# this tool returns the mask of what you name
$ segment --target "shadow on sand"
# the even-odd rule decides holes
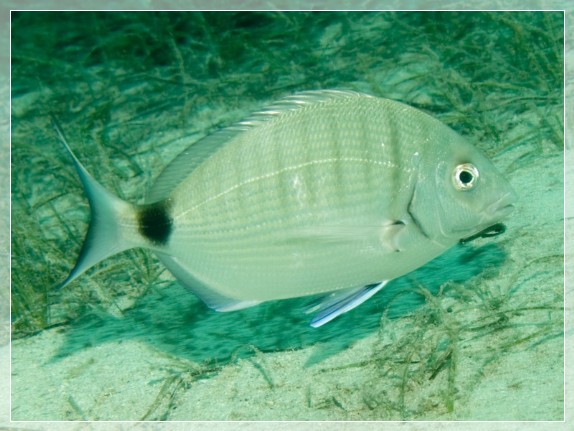
[[[239,358],[251,357],[258,351],[282,351],[316,346],[307,362],[307,366],[317,363],[371,334],[379,328],[381,315],[385,310],[391,319],[409,314],[424,303],[424,297],[416,287],[421,285],[433,294],[437,293],[441,285],[448,281],[463,283],[488,268],[498,270],[505,259],[504,251],[496,244],[491,243],[480,247],[469,245],[455,247],[423,267],[390,283],[374,297],[365,303],[322,327],[315,329],[308,326],[312,316],[303,313],[311,302],[310,298],[301,298],[265,303],[249,309],[227,313],[218,313],[209,309],[193,295],[176,283],[168,289],[146,295],[120,319],[102,314],[86,316],[69,327],[65,341],[52,361],[56,361],[82,349],[110,341],[135,340],[148,343],[158,350],[199,363],[217,363],[221,365]]]

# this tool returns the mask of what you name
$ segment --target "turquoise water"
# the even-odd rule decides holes
[[[186,361],[188,368],[163,380],[182,378],[168,403],[160,385],[144,389],[157,395],[158,405],[109,412],[98,410],[95,398],[90,401],[75,372],[67,379],[75,398],[87,399],[78,409],[67,395],[60,401],[69,408],[39,413],[21,404],[32,393],[45,397],[45,391],[13,380],[13,412],[17,419],[78,419],[79,411],[100,419],[197,419],[195,410],[179,408],[202,379],[215,379],[244,362],[257,360],[263,376],[281,372],[263,362],[298,351],[305,359],[290,371],[309,375],[327,394],[319,402],[311,395],[292,398],[284,413],[245,408],[238,419],[508,419],[508,411],[472,412],[467,406],[486,369],[517,354],[515,385],[521,385],[520,369],[531,366],[530,352],[547,351],[537,359],[547,381],[561,381],[562,296],[563,18],[562,13],[392,13],[388,12],[230,13],[15,13],[12,23],[12,192],[12,319],[15,369],[25,368],[25,345],[53,331],[58,334],[54,350],[45,361],[46,368],[70,363],[91,349],[135,341],[170,359]],[[522,206],[507,224],[504,235],[458,246],[421,269],[392,283],[367,303],[318,330],[308,327],[307,298],[270,303],[236,313],[214,313],[176,284],[156,260],[143,251],[131,251],[108,260],[62,291],[54,289],[66,276],[79,253],[89,214],[78,180],[50,125],[49,114],[57,116],[78,156],[94,176],[121,197],[138,203],[163,167],[192,141],[216,128],[238,120],[272,100],[299,90],[343,87],[399,100],[427,111],[467,137],[491,157],[519,193]],[[561,419],[560,387],[553,385],[544,405],[529,409],[529,399],[516,396],[516,419]],[[381,388],[351,386],[330,363],[348,355],[361,343],[371,343],[372,350],[347,363],[346,370],[380,382]],[[227,419],[240,395],[222,401],[219,419]],[[272,393],[290,391],[288,376],[280,389],[270,383]],[[467,360],[465,350],[474,352],[475,363]],[[424,388],[429,403],[417,401]],[[472,386],[463,379],[472,374]]]

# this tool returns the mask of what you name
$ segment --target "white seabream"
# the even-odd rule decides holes
[[[325,293],[325,300],[312,324],[318,327],[363,302],[391,280],[418,268],[460,241],[497,223],[510,213],[517,197],[507,181],[481,152],[444,124],[421,111],[398,102],[349,91],[325,90],[304,92],[287,97],[232,127],[221,130],[194,143],[164,169],[147,196],[147,205],[137,206],[118,199],[98,184],[72,155],[92,209],[90,226],[80,258],[63,286],[70,282],[99,261],[134,246],[151,249],[179,281],[217,311],[233,311],[266,301]],[[59,128],[60,140],[71,150]]]

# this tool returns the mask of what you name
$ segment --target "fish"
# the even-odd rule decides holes
[[[513,211],[518,195],[492,162],[465,138],[429,114],[400,102],[353,91],[335,89],[305,91],[285,97],[239,122],[193,142],[162,171],[140,205],[129,203],[109,192],[90,175],[73,152],[59,125],[54,124],[58,139],[69,153],[88,199],[91,213],[89,227],[77,262],[60,287],[67,286],[95,264],[125,250],[138,247],[151,250],[176,279],[212,309],[223,312],[247,308],[268,301],[315,295],[323,298],[306,312],[316,313],[309,325],[317,328],[361,304],[394,279],[415,270],[461,241],[496,225]]]

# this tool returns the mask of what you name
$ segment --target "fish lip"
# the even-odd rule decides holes
[[[513,211],[515,207],[515,203],[517,199],[516,193],[512,190],[511,190],[499,199],[488,206],[485,211],[486,218],[490,220],[495,220],[495,222],[509,215]]]
[[[458,235],[464,233],[468,236],[471,236],[498,223],[503,219],[513,212],[517,198],[516,193],[512,190],[504,195],[484,209],[484,213],[479,222],[475,227],[470,235],[468,233],[465,229],[458,229],[453,232]]]
[[[498,208],[497,213],[500,214],[501,218],[504,217],[505,217],[514,211],[515,205],[513,204],[508,204],[500,208]]]
[[[517,197],[514,191],[510,189],[510,191],[494,202],[486,207],[483,215],[478,226],[479,231],[497,223],[511,214],[514,210]]]

